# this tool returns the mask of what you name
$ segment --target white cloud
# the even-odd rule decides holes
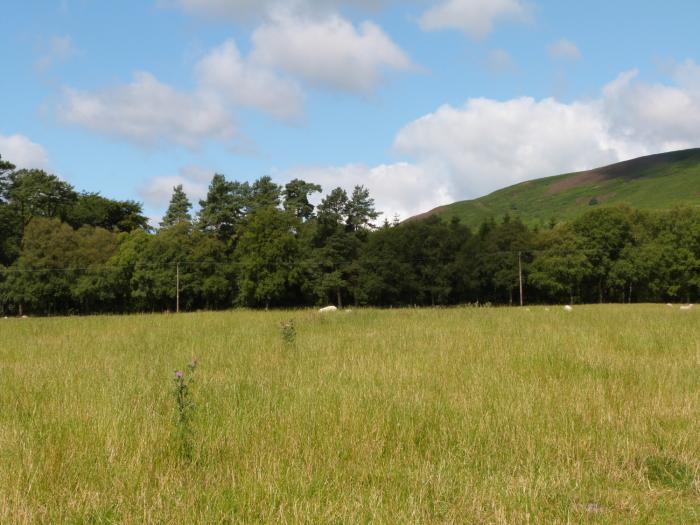
[[[335,166],[299,168],[284,174],[287,178],[297,177],[322,184],[326,193],[337,185],[349,190],[358,183],[368,187],[379,209],[390,218],[395,213],[405,218],[457,200],[477,197],[512,184],[536,178],[589,169],[644,155],[700,146],[700,66],[689,60],[673,69],[675,85],[651,84],[640,81],[636,71],[626,72],[604,87],[599,98],[564,103],[551,98],[541,100],[525,97],[504,101],[481,98],[471,99],[462,107],[445,106],[405,126],[396,136],[394,146],[396,152],[410,157],[413,161],[370,167],[358,164]]]
[[[575,169],[581,169],[616,160],[615,153],[611,151],[604,123],[597,108],[584,104],[564,104],[551,99],[536,101],[531,98],[520,98],[503,102],[486,99],[472,99],[462,108],[444,106],[410,124],[400,131],[395,141],[395,148],[402,153],[443,166],[450,173],[455,192],[464,197],[475,197],[496,189],[531,178],[546,176]]]
[[[0,155],[3,160],[11,162],[19,169],[48,169],[48,155],[45,149],[40,145],[32,141],[24,135],[15,134],[10,136],[0,135]]]
[[[549,46],[549,53],[552,58],[560,60],[575,61],[581,59],[581,53],[577,45],[571,41],[566,39],[562,39]]]
[[[446,0],[425,12],[420,19],[420,25],[425,30],[457,29],[462,31],[474,38],[480,39],[485,37],[492,32],[496,23],[504,20],[525,21],[531,17],[531,10],[523,0]]]
[[[196,74],[201,88],[211,93],[219,94],[234,105],[258,109],[283,120],[298,118],[303,112],[304,96],[299,86],[293,81],[281,78],[271,70],[260,66],[242,58],[238,49],[232,40],[228,40],[222,45],[209,52],[196,66]]]
[[[647,154],[698,146],[700,142],[700,67],[692,61],[677,67],[674,77],[677,85],[650,84],[638,80],[636,71],[625,73],[605,87],[598,99],[563,103],[553,99],[536,100],[524,97],[505,101],[485,99],[471,99],[462,107],[444,106],[404,127],[395,138],[395,150],[417,159],[419,164],[441,165],[448,174],[448,188],[460,198],[476,197],[505,186],[533,178],[587,169]]]
[[[271,19],[256,30],[252,36],[254,48],[250,59],[265,66],[280,68],[313,84],[333,89],[364,93],[371,91],[380,83],[383,72],[388,69],[405,71],[414,68],[409,58],[380,27],[371,22],[365,22],[356,27],[352,23],[337,15],[331,15],[320,18],[301,17],[292,14],[288,11],[277,11]]]
[[[149,72],[138,72],[130,84],[94,91],[65,90],[58,108],[58,116],[63,122],[146,146],[158,146],[170,142],[194,149],[207,140],[224,142],[233,149],[232,141],[236,135],[233,117],[236,108],[253,108],[282,120],[296,120],[303,115],[305,96],[298,83],[277,73],[281,69],[317,85],[354,92],[368,93],[380,82],[385,69],[405,70],[412,67],[410,60],[378,26],[366,21],[357,30],[351,23],[336,15],[323,18],[301,18],[281,12],[253,33],[253,53],[247,57],[242,56],[233,40],[228,40],[205,55],[194,67],[195,89],[182,91],[161,82]]]
[[[87,92],[67,88],[57,111],[62,121],[113,137],[123,138],[140,145],[152,146],[173,143],[194,149],[207,140],[221,141],[234,149],[233,138],[239,139],[234,122],[235,110],[241,108],[253,108],[282,120],[298,119],[303,113],[304,94],[296,82],[279,76],[273,70],[242,57],[234,41],[228,40],[205,55],[194,67],[195,88],[189,91],[182,91],[161,82],[149,72],[137,72],[132,83],[102,90]]]
[[[70,36],[54,36],[49,41],[44,54],[36,61],[36,68],[41,72],[45,72],[57,64],[67,61],[78,52]]]
[[[160,209],[164,209],[169,203],[173,193],[173,188],[181,184],[184,191],[187,195],[191,203],[196,207],[200,199],[204,199],[207,194],[209,185],[214,174],[213,171],[197,166],[188,166],[181,169],[177,175],[158,176],[150,179],[138,190],[140,196],[149,207]]]
[[[378,9],[392,0],[161,0],[161,5],[177,7],[187,13],[201,15],[212,18],[224,17],[237,20],[263,16],[279,8],[289,9],[301,13],[327,13],[342,7],[347,7],[369,9]]]
[[[372,167],[356,164],[337,167],[332,166],[299,168],[284,174],[285,180],[299,178],[320,184],[326,194],[336,187],[343,187],[349,194],[356,185],[362,185],[369,189],[371,197],[375,199],[376,209],[383,212],[382,218],[392,219],[395,214],[404,219],[443,204],[453,202],[456,198],[451,194],[447,179],[438,168],[401,162],[393,164],[384,164]]]
[[[700,66],[691,61],[675,68],[674,75],[676,85],[650,84],[638,80],[639,73],[635,70],[623,73],[616,80],[605,87],[603,99],[604,110],[610,121],[611,132],[627,141],[643,145],[648,149],[668,150],[700,145]]]
[[[233,138],[235,132],[230,113],[219,100],[204,93],[190,93],[182,92],[160,82],[150,73],[138,72],[131,84],[94,92],[84,92],[68,89],[58,110],[59,116],[64,122],[84,127],[107,135],[126,139],[141,145],[154,146],[170,142],[193,148],[206,139],[214,139],[226,142]]]

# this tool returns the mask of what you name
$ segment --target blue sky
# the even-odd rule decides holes
[[[128,0],[107,3],[90,0],[9,1],[3,7],[0,58],[4,75],[0,87],[0,155],[24,167],[40,167],[61,176],[79,189],[142,201],[149,216],[161,215],[174,185],[183,182],[193,202],[202,197],[214,171],[242,181],[269,174],[282,183],[296,176],[321,183],[324,189],[368,185],[381,210],[404,217],[451,201],[472,198],[523,180],[587,168],[650,153],[700,145],[700,40],[696,37],[700,4],[691,1],[641,2],[632,0],[571,2],[540,0]]]

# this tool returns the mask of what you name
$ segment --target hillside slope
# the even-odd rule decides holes
[[[700,148],[647,156],[588,171],[561,175],[529,181],[505,188],[478,199],[457,202],[414,217],[410,221],[433,215],[439,215],[446,220],[456,216],[465,224],[475,227],[490,217],[498,219],[507,213],[514,217],[518,216],[529,225],[546,224],[552,219],[559,221],[571,219],[597,206],[610,206],[624,203],[640,209],[666,209],[681,205],[700,206]]]

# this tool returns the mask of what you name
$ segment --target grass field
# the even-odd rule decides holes
[[[314,312],[242,312],[113,317],[0,320],[0,523],[649,523],[700,523],[700,311],[684,312],[662,306],[590,306],[567,313],[558,308],[507,309],[365,310],[322,317]],[[181,454],[175,424],[174,370],[184,368],[194,355],[200,361],[190,390],[197,405],[191,422],[192,458]],[[279,323],[294,318],[295,343],[284,343]]]

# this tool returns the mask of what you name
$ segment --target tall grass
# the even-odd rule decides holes
[[[360,311],[323,316],[310,312],[264,312],[13,320],[0,320],[0,523],[360,523],[537,523],[700,523],[700,315],[656,306],[602,306],[560,310],[479,309]],[[192,457],[184,461],[174,431],[173,370],[195,356],[199,359],[191,422]],[[296,332],[293,346],[280,337],[280,325],[291,318]]]

